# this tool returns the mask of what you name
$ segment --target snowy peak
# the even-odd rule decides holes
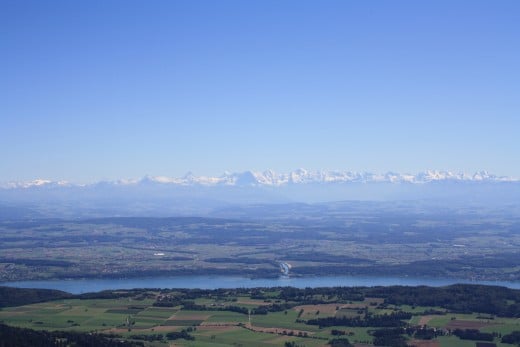
[[[206,176],[197,176],[190,172],[183,177],[153,176],[146,176],[140,179],[125,179],[109,182],[98,182],[91,185],[135,186],[140,185],[170,185],[189,186],[193,185],[206,186],[271,186],[275,187],[279,186],[309,184],[358,183],[365,183],[422,184],[434,182],[520,182],[520,180],[512,177],[494,175],[484,171],[480,171],[473,174],[461,173],[455,173],[448,171],[429,170],[415,174],[405,174],[393,172],[387,172],[382,174],[366,172],[340,171],[310,171],[303,169],[298,169],[288,173],[277,173],[272,170],[261,172],[247,171],[239,173],[226,173],[218,177]],[[0,186],[4,189],[48,189],[66,187],[76,187],[80,186],[64,181],[54,181],[43,179],[37,179],[29,182],[10,182]]]
[[[54,181],[45,179],[36,179],[31,181],[17,182],[9,182],[0,186],[0,188],[11,189],[21,189],[36,188],[40,188],[44,189],[46,188],[63,187],[74,186],[70,183],[62,180],[58,181]]]

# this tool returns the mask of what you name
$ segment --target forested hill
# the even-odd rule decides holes
[[[109,336],[105,336],[98,334],[58,331],[53,332],[47,331],[42,331],[8,326],[0,323],[0,346],[5,347],[18,347],[22,346],[41,347],[53,347],[74,346],[79,347],[83,346],[110,347],[142,347],[144,343],[136,342],[123,341],[120,339],[112,338]]]
[[[66,298],[72,297],[72,294],[63,291],[47,289],[38,289],[16,288],[0,286],[0,307],[17,306],[41,302]]]

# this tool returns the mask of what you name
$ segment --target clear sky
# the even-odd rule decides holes
[[[300,168],[387,172],[415,172],[430,169],[474,172],[483,169],[502,175],[520,176],[520,1],[453,1],[302,1],[227,1],[147,1],[119,0],[50,1],[0,0],[0,181],[23,180],[38,178],[61,179],[79,182],[158,175],[181,176],[189,170],[199,175],[217,175],[227,171],[274,169],[282,172]]]

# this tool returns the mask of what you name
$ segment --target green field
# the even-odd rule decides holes
[[[423,326],[435,335],[430,337],[429,346],[476,346],[477,340],[462,340],[454,335],[455,329],[474,329],[479,332],[492,334],[490,342],[499,347],[514,346],[501,342],[501,337],[520,330],[520,312],[515,312],[520,296],[519,291],[496,287],[472,286],[460,285],[437,289],[405,287],[371,288],[330,288],[310,290],[299,290],[292,288],[266,289],[206,290],[141,290],[112,292],[104,299],[107,294],[91,294],[13,307],[5,307],[0,310],[0,321],[11,326],[36,330],[59,331],[92,332],[112,335],[129,342],[139,342],[146,346],[169,346],[172,342],[176,346],[281,346],[294,342],[297,346],[327,346],[329,341],[338,337],[347,338],[352,345],[369,345],[377,342],[376,333],[394,326],[403,329],[398,335],[403,343],[419,345],[428,342],[419,334]],[[448,300],[443,295],[463,292],[465,296],[460,299],[451,298],[451,304],[429,306],[391,303],[397,299],[403,301],[416,301],[424,289],[441,300]],[[458,307],[481,307],[485,309],[510,310],[512,316],[498,315],[487,313],[460,313],[450,310],[451,305]],[[486,296],[496,304],[497,300],[502,300],[502,306],[491,308],[479,305],[487,300]],[[369,295],[363,300],[350,300],[351,296]],[[394,314],[402,315],[396,320],[391,320]],[[381,298],[374,297],[373,293],[382,293]],[[398,346],[398,342],[390,342],[390,346]]]

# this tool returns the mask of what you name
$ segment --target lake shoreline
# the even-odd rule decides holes
[[[95,279],[91,278],[83,279],[65,279],[0,282],[0,286],[27,288],[55,289],[77,294],[107,290],[143,288],[181,288],[192,289],[196,288],[205,289],[232,288],[279,287],[295,287],[299,288],[312,287],[364,287],[401,285],[406,286],[430,286],[437,287],[460,283],[467,284],[475,284],[506,287],[514,289],[520,289],[520,281],[475,281],[452,278],[440,278],[381,276],[309,276],[303,277],[281,276],[274,278],[251,278],[243,276],[202,275],[194,276],[157,276],[130,278]]]

